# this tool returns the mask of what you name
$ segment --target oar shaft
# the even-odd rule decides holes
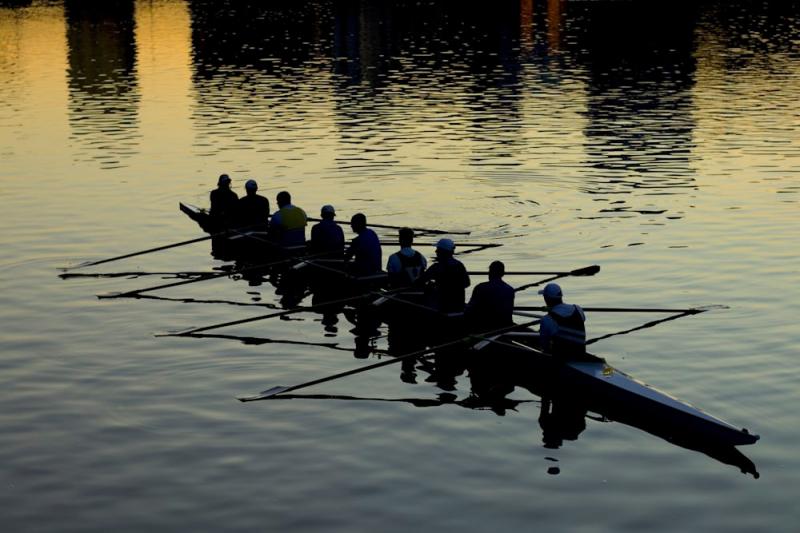
[[[353,369],[288,387],[281,387],[280,392],[266,394],[270,391],[265,391],[257,396],[238,398],[242,402],[266,399],[277,395],[309,387],[341,378],[371,370],[377,368],[397,363],[407,359],[423,356],[432,352],[456,345],[471,337],[470,335],[432,347],[415,351],[410,353],[387,359],[377,363]],[[536,324],[538,320],[518,325],[509,326],[492,331],[478,334],[482,336],[498,335],[506,332]]]
[[[664,308],[623,308],[601,307],[585,307],[581,307],[585,312],[640,313],[673,313],[694,314],[705,311],[704,310],[693,308],[686,309]],[[547,307],[541,306],[518,306],[513,309],[521,311],[547,311]]]
[[[208,240],[217,236],[223,235],[225,233],[217,233],[219,234],[210,235],[180,242],[157,247],[113,257],[101,260],[87,262],[71,267],[64,268],[64,270],[70,270],[103,264],[115,261],[133,257],[150,253],[178,247]]]
[[[425,228],[409,227],[414,231],[431,234],[441,234],[464,235],[469,235],[471,231],[454,231],[431,229]],[[369,223],[368,227],[387,229],[402,229],[406,226],[398,226],[379,224]],[[322,219],[310,217],[306,220],[313,222],[320,222]],[[343,221],[333,221],[336,223],[342,225],[349,225],[349,222]]]

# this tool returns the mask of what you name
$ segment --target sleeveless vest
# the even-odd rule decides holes
[[[401,263],[401,272],[405,277],[404,282],[409,285],[418,279],[422,273],[422,255],[417,250],[411,257],[397,253]]]
[[[578,309],[574,307],[571,316],[565,317],[549,311],[548,315],[558,324],[558,329],[552,340],[552,352],[557,355],[571,357],[579,357],[585,355],[586,334],[584,322]]]

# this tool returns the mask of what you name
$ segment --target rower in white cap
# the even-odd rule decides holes
[[[309,246],[311,254],[324,254],[329,253],[332,258],[337,256],[341,257],[344,251],[344,244],[345,240],[343,230],[334,220],[336,214],[333,206],[328,204],[321,207],[320,215],[322,220],[313,226],[312,225]]]
[[[436,244],[436,262],[426,270],[421,278],[430,291],[433,306],[440,311],[446,313],[463,312],[465,305],[465,290],[470,284],[470,278],[463,263],[454,258],[455,243],[450,238],[442,238]]]
[[[585,355],[586,336],[584,323],[585,315],[582,309],[577,305],[564,303],[562,289],[557,283],[549,283],[538,293],[543,295],[546,304],[548,308],[548,313],[540,322],[540,343],[543,350],[558,357],[566,359],[578,359]]]
[[[269,202],[266,198],[256,193],[258,186],[257,182],[250,178],[245,184],[246,196],[239,199],[238,208],[239,227],[246,227],[250,229],[255,229],[260,225],[266,230],[270,214]]]

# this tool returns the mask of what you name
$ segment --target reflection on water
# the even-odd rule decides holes
[[[137,152],[139,89],[135,68],[136,56],[134,0],[111,0],[100,2],[88,2],[80,0],[65,0],[64,9],[68,48],[69,118],[73,138],[78,147],[77,158],[82,159],[88,157],[99,161],[104,167],[112,167],[120,164],[123,159]]]

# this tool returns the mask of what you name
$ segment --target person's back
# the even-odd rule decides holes
[[[238,195],[230,189],[231,180],[227,174],[223,174],[219,177],[218,184],[218,188],[210,191],[210,208],[209,213],[215,219],[224,227],[228,225],[233,219],[236,213],[238,204]]]
[[[401,248],[399,251],[391,255],[387,261],[386,270],[389,276],[389,282],[391,287],[407,287],[413,285],[420,277],[427,267],[427,261],[424,256],[412,248],[414,233],[410,228],[402,228],[399,232],[399,241]]]
[[[341,227],[334,221],[335,213],[334,207],[330,205],[326,205],[321,208],[321,221],[312,226],[309,246],[311,254],[324,254],[328,255],[332,258],[340,258],[344,252],[344,233]]]
[[[433,282],[433,305],[440,311],[446,313],[460,312],[464,310],[465,304],[465,290],[470,284],[469,276],[463,264],[453,257],[455,245],[451,239],[440,239],[436,246],[437,261],[424,273],[423,280]]]
[[[271,237],[278,245],[286,247],[295,246],[300,246],[305,244],[305,230],[307,223],[307,217],[305,212],[300,208],[292,205],[290,193],[283,191],[277,195],[277,202],[280,209],[272,215],[270,226],[270,233]]]
[[[489,267],[489,281],[478,284],[474,289],[466,311],[468,319],[474,329],[490,330],[511,325],[513,321],[513,313],[515,294],[514,288],[501,279],[505,272],[503,262],[495,261]]]
[[[350,266],[350,270],[353,275],[360,276],[367,276],[381,272],[382,260],[382,251],[379,239],[375,232],[367,227],[366,222],[366,218],[362,213],[358,213],[351,218],[351,226],[353,230],[357,235],[352,241],[345,255],[347,260],[351,261]]]
[[[246,195],[238,200],[238,208],[237,219],[239,228],[245,228],[250,230],[263,229],[267,227],[269,218],[269,201],[264,197],[257,194],[258,186],[254,180],[248,180],[245,185]]]
[[[585,315],[582,309],[577,305],[563,303],[562,298],[562,290],[556,283],[550,283],[539,293],[544,296],[548,309],[548,314],[542,318],[540,325],[540,342],[543,350],[558,357],[566,359],[579,359],[586,354],[585,346],[586,342],[585,321]]]

